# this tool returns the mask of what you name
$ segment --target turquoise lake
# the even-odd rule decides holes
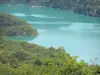
[[[74,12],[67,10],[69,11],[55,9],[51,8],[42,7],[40,8],[32,8],[27,5],[7,5],[1,4],[0,7],[0,12],[6,12],[16,16],[27,21],[28,23],[32,24],[33,28],[37,29],[40,35],[34,38],[35,37],[27,37],[29,36],[23,37],[9,37],[9,39],[19,40],[23,40],[29,42],[29,43],[33,43],[47,47],[47,48],[52,46],[53,47],[57,48],[61,46],[63,46],[66,50],[66,52],[71,53],[69,54],[79,56],[79,60],[82,59],[83,59],[87,62],[91,64],[92,63],[91,60],[92,58],[93,63],[98,64],[100,64],[100,18],[98,17],[85,16],[85,15],[78,14]]]

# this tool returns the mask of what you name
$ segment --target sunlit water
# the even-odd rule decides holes
[[[32,8],[27,5],[0,5],[0,12],[7,12],[18,17],[23,19],[32,24],[33,27],[37,29],[40,35],[39,36],[35,38],[29,37],[9,37],[9,39],[22,40],[22,39],[30,43],[34,43],[47,47],[47,48],[52,46],[56,48],[60,47],[61,46],[65,47],[66,51],[72,55],[80,56],[79,57],[80,59],[84,59],[87,62],[91,64],[91,60],[89,59],[92,59],[94,64],[100,64],[100,18],[96,17],[85,16],[75,13],[71,11],[57,10],[58,9],[48,8]]]

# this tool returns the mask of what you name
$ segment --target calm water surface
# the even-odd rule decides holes
[[[75,55],[79,56],[80,59],[84,59],[87,62],[91,64],[90,58],[91,59],[92,59],[95,64],[100,64],[100,18],[96,17],[85,16],[75,13],[71,11],[58,10],[50,8],[32,8],[27,5],[0,5],[0,12],[7,12],[20,18],[23,19],[32,24],[33,27],[37,29],[40,35],[39,36],[35,38],[29,37],[9,37],[9,39],[20,40],[24,40],[30,43],[34,43],[47,47],[47,48],[52,46],[56,48],[61,47],[59,46],[64,46],[66,50],[66,52],[70,53],[71,55]]]

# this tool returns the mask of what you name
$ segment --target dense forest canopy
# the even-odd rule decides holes
[[[6,13],[0,13],[0,31],[2,31],[1,35],[3,36],[7,35],[10,36],[16,36],[20,35],[27,36],[34,36],[38,35],[37,30],[33,29],[31,25],[25,21],[17,18],[16,17]],[[3,30],[4,30],[4,31],[3,32]]]
[[[86,15],[95,16],[100,16],[100,0],[0,0],[1,5],[2,3],[11,4],[25,4],[34,5],[38,5],[50,7],[57,8],[65,10],[70,9],[75,12]]]

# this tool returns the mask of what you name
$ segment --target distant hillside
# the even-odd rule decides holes
[[[13,16],[9,14],[4,13],[0,13],[0,31],[2,31],[2,33],[0,33],[1,35],[14,36],[22,36],[20,35],[25,36],[36,36],[38,34],[37,31],[38,30],[33,29],[32,26],[25,21],[17,18],[18,17]]]
[[[82,14],[91,16],[95,16],[100,17],[100,0],[0,0],[0,3],[13,4],[23,4],[38,5],[50,7],[57,8],[65,10],[70,9],[75,12]]]
[[[92,16],[96,16],[100,17],[100,0],[50,0],[44,4],[47,6],[49,6],[55,8],[64,9],[65,10],[70,9],[75,12],[86,15]]]

